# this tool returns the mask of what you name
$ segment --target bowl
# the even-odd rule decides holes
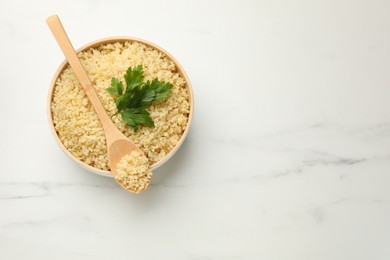
[[[194,101],[193,100],[193,94],[191,84],[183,68],[175,58],[164,49],[150,42],[138,38],[122,36],[118,36],[116,37],[110,37],[97,40],[87,44],[76,50],[76,53],[105,44],[120,42],[136,42],[141,43],[166,55],[169,59],[173,61],[176,67],[176,71],[182,76],[186,83],[185,86],[188,89],[190,110],[186,127],[181,137],[175,147],[162,159],[151,166],[152,171],[155,170],[168,161],[178,150],[183,143],[188,134],[190,126],[192,121]],[[93,167],[89,165],[77,158],[71,153],[66,148],[61,141],[54,127],[51,108],[55,86],[57,79],[65,69],[68,63],[65,59],[57,70],[51,82],[48,96],[47,109],[49,124],[52,133],[56,141],[64,153],[79,165],[90,172],[107,177],[113,177],[109,171],[107,171]]]

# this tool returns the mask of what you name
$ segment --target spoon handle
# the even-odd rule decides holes
[[[113,131],[114,128],[116,128],[113,124],[94,89],[91,82],[78,57],[66,33],[58,16],[54,15],[49,17],[48,17],[46,21],[50,29],[67,60],[81,85],[84,89],[98,116],[104,128],[106,133]]]

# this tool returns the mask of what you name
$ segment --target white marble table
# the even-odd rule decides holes
[[[1,35],[0,64],[1,87],[0,102],[0,155],[2,167],[0,175],[0,259],[186,259],[213,260],[217,259],[316,260],[390,260],[390,3],[386,1],[212,1],[86,1],[13,0],[0,2],[0,31]],[[171,161],[155,172],[153,186],[141,196],[133,196],[120,189],[112,179],[96,176],[81,169],[63,154],[51,136],[46,117],[46,97],[51,77],[64,58],[45,24],[45,17],[55,13],[59,14],[76,48],[98,38],[116,35],[128,35],[150,40],[171,52],[184,66],[193,84],[196,105],[193,126],[184,145]]]

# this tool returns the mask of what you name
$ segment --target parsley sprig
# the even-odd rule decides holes
[[[159,81],[157,77],[151,81],[148,80],[144,83],[144,74],[142,65],[139,65],[133,68],[129,66],[124,76],[126,87],[124,87],[122,82],[114,76],[111,81],[111,87],[107,88],[108,92],[116,97],[115,103],[118,111],[121,115],[123,122],[134,129],[134,131],[138,131],[140,125],[151,127],[154,127],[154,123],[149,113],[146,109],[150,107],[154,101],[161,101],[167,99],[171,93],[171,89],[173,85],[169,82]]]

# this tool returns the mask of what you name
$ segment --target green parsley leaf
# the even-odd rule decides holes
[[[140,124],[151,127],[154,127],[154,123],[150,116],[149,112],[142,108],[134,108],[132,109],[127,109],[121,112],[122,120],[128,125],[133,127],[135,131],[137,131]]]
[[[122,95],[123,93],[123,86],[122,82],[118,79],[114,77],[111,81],[111,87],[107,89],[108,92],[113,95]]]
[[[127,70],[125,75],[124,76],[126,83],[126,93],[128,93],[133,90],[133,89],[142,85],[143,83],[144,78],[143,71],[143,66],[141,65],[139,65],[133,68],[129,67]]]
[[[115,102],[116,106],[118,110],[118,112],[120,112],[126,107],[126,103],[125,96],[123,95],[121,96],[119,96]]]
[[[111,81],[111,87],[107,88],[107,92],[117,97],[115,102],[118,112],[116,112],[121,114],[122,120],[125,124],[131,127],[136,131],[138,130],[140,125],[151,127],[154,127],[154,123],[149,113],[146,109],[150,107],[154,101],[161,101],[167,99],[171,93],[172,83],[168,82],[160,81],[156,78],[150,81],[143,82],[144,78],[144,74],[142,65],[139,65],[133,68],[129,67],[124,76],[126,83],[126,88],[123,87],[123,83],[117,78],[113,77]]]
[[[109,87],[111,88],[107,88],[107,92],[113,95],[118,95],[118,92],[116,88],[115,88]]]
[[[160,81],[157,78],[152,81],[151,88],[155,90],[156,93],[154,101],[159,101],[164,100],[168,98],[171,92],[172,84],[168,82]]]

